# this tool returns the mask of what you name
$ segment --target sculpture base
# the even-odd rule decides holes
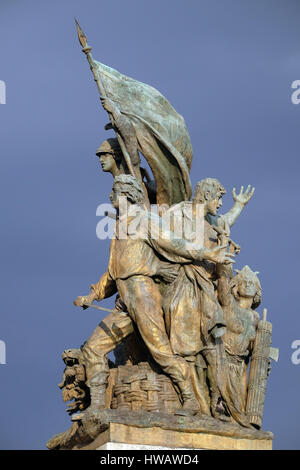
[[[176,448],[160,446],[145,445],[137,444],[130,444],[111,442],[107,442],[107,443],[103,445],[96,449],[97,450],[124,450],[128,451],[137,450],[146,451],[159,450],[163,451],[170,450],[174,451],[175,450],[191,450],[187,448]]]
[[[185,417],[166,414],[151,413],[116,410],[106,410],[106,426],[91,443],[84,446],[76,446],[77,449],[88,450],[104,450],[106,446],[111,446],[115,449],[130,449],[123,446],[129,444],[130,448],[139,449],[148,446],[152,449],[161,449],[165,448],[177,450],[182,449],[241,450],[272,450],[273,433],[245,428],[231,422],[223,422],[208,416]]]

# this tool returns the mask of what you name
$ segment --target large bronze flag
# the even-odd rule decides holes
[[[191,196],[191,184],[189,175],[192,159],[192,148],[190,138],[183,117],[179,115],[163,95],[154,88],[148,85],[121,74],[116,70],[94,60],[93,65],[99,74],[106,96],[116,103],[121,113],[129,117],[135,129],[138,142],[139,150],[147,160],[155,178],[157,189],[157,203],[171,205],[185,200],[189,200]]]

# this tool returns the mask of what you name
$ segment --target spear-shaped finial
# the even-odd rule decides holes
[[[87,47],[87,39],[77,20],[75,17],[75,20],[78,36],[79,41],[82,47],[85,48]]]
[[[75,20],[78,36],[79,41],[82,47],[82,50],[85,54],[89,63],[92,72],[98,88],[100,95],[105,96],[105,93],[101,82],[100,77],[95,66],[93,58],[91,52],[91,48],[87,43],[87,39],[76,18],[74,18]]]

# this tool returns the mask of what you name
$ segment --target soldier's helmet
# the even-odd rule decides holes
[[[102,154],[106,154],[107,153],[112,154],[112,155],[117,161],[122,159],[122,152],[118,142],[117,138],[110,138],[108,139],[103,141],[96,151],[96,155],[99,156]]]

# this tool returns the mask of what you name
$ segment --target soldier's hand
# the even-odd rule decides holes
[[[89,306],[95,299],[94,295],[95,294],[91,293],[85,296],[78,296],[73,302],[74,305],[76,306],[83,307],[84,309],[88,308],[88,304]]]
[[[235,256],[234,254],[225,252],[224,249],[226,249],[227,245],[222,245],[210,250],[206,250],[203,254],[204,259],[220,264],[228,264],[235,263],[235,261],[231,258]]]
[[[106,97],[101,96],[100,99],[102,105],[104,109],[108,112],[113,114],[114,112],[118,111],[118,109],[113,101]]]
[[[235,202],[238,202],[242,204],[242,205],[246,205],[252,197],[254,193],[255,189],[254,186],[251,190],[251,185],[248,185],[248,186],[245,192],[244,191],[244,187],[242,186],[241,185],[240,192],[237,196],[236,191],[236,190],[237,189],[233,188],[232,193],[233,198]]]

